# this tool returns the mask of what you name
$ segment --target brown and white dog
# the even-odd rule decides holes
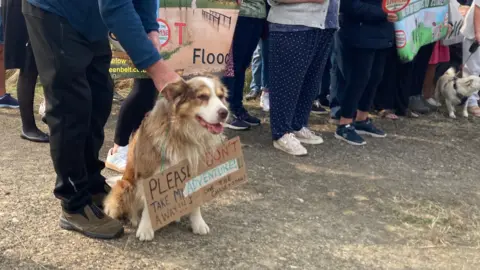
[[[229,115],[226,102],[227,90],[218,79],[209,77],[195,77],[187,81],[181,81],[168,85],[163,92],[168,98],[159,100],[151,112],[144,120],[130,142],[126,168],[122,177],[116,177],[106,180],[112,185],[112,189],[104,202],[104,209],[107,215],[113,218],[127,217],[134,226],[138,226],[136,235],[139,240],[145,241],[152,240],[154,236],[142,184],[142,180],[150,177],[171,165],[186,159],[192,168],[197,168],[200,160],[207,150],[219,145],[223,138],[223,125]],[[192,229],[195,234],[208,234],[210,229],[203,219],[199,207],[194,209],[190,215]]]

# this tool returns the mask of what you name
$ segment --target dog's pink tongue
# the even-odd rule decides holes
[[[208,128],[209,131],[214,134],[218,134],[222,133],[224,128],[222,124],[215,124],[213,125],[209,125]]]

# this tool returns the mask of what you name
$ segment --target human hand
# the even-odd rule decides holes
[[[458,10],[461,16],[465,17],[467,13],[470,8],[470,6],[462,5],[460,6],[459,6]]]
[[[387,16],[387,21],[391,22],[393,23],[398,21],[398,15],[397,17],[396,13],[388,13]]]
[[[159,54],[161,51],[161,44],[159,38],[159,33],[156,31],[152,31],[147,34],[147,35],[149,39],[157,50],[158,50]]]
[[[480,43],[480,32],[479,34],[475,34],[475,38],[476,42]]]
[[[151,66],[147,68],[147,72],[154,83],[158,91],[162,92],[166,86],[170,83],[179,81],[183,79],[172,69],[168,66],[164,60],[159,60]],[[170,98],[167,92],[163,95],[168,99]]]

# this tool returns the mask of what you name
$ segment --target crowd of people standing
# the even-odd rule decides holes
[[[308,128],[308,114],[329,114],[333,122],[337,123],[335,138],[354,145],[367,144],[362,135],[383,138],[387,134],[375,125],[369,116],[372,111],[385,118],[395,120],[400,116],[417,117],[435,110],[441,105],[434,99],[435,81],[451,66],[461,70],[466,51],[476,36],[465,36],[462,58],[462,43],[444,47],[441,40],[422,46],[412,61],[406,62],[400,60],[395,43],[394,24],[398,19],[394,13],[385,13],[380,0],[332,0],[328,1],[310,0],[248,0],[246,4],[265,5],[268,13],[256,18],[263,18],[263,24],[251,15],[242,13],[234,37],[234,44],[244,42],[245,38],[236,32],[243,33],[244,21],[257,20],[258,31],[263,31],[255,51],[250,42],[248,56],[253,54],[251,91],[246,96],[247,101],[260,97],[260,106],[266,111],[270,111],[270,121],[274,147],[293,155],[303,155],[308,153],[303,144],[321,144],[323,139]],[[260,123],[259,119],[243,111],[239,113],[237,108],[242,108],[243,75],[247,66],[245,62],[245,51],[241,52],[242,61],[234,61],[226,82],[240,73],[236,86],[227,83],[232,97],[234,118],[226,126],[235,130],[245,130]],[[468,99],[468,110],[473,117],[480,117],[477,93]],[[459,12],[466,17],[469,9],[472,17],[477,8],[469,8],[472,3],[460,2]],[[468,71],[469,67],[480,61],[474,58],[465,66],[464,72],[477,75],[476,71]],[[464,28],[475,32],[474,22],[467,19]],[[450,34],[452,22],[442,25]],[[237,47],[233,46],[233,55],[237,54]],[[298,17],[285,15],[292,14],[294,9]]]

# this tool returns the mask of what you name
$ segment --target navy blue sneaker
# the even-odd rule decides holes
[[[319,100],[315,100],[312,106],[312,108],[311,113],[317,115],[323,115],[328,114],[328,111],[324,108]]]
[[[335,134],[335,138],[342,140],[352,145],[357,145],[357,146],[366,144],[365,140],[359,135],[358,134],[355,129],[352,125],[338,125]]]
[[[0,96],[0,108],[19,108],[19,104],[17,100],[14,98],[8,93],[4,94],[6,95]]]
[[[382,138],[386,137],[386,133],[383,131],[375,127],[372,122],[371,119],[366,119],[368,120],[355,122],[353,125],[358,134],[369,135],[376,138]]]
[[[244,113],[237,116],[237,118],[243,121],[251,126],[257,126],[261,124],[261,120],[260,119],[250,115],[248,112],[244,112]]]
[[[224,125],[224,127],[235,130],[248,130],[250,127],[250,125],[244,121],[240,119],[235,117],[231,117],[231,119],[227,121]]]

